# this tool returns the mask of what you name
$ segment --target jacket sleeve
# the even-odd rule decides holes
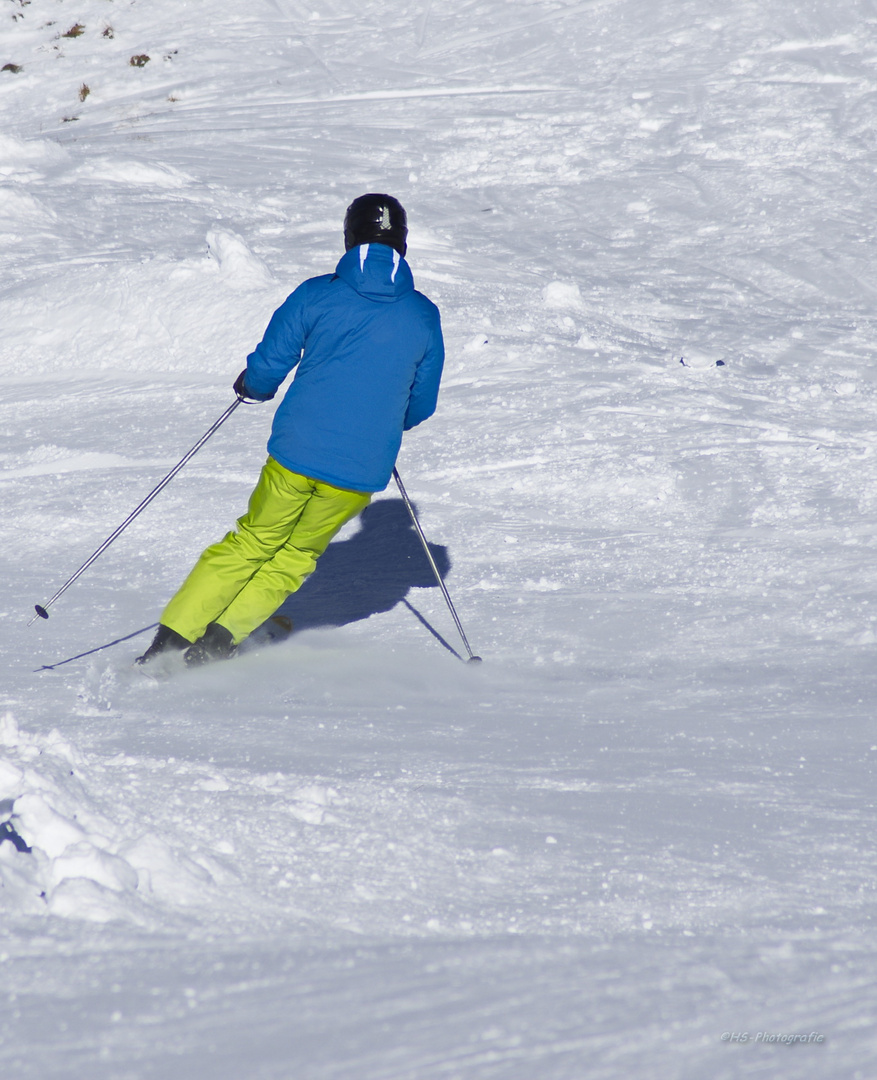
[[[252,398],[264,401],[270,400],[289,373],[299,363],[306,335],[305,317],[307,281],[297,288],[273,314],[261,342],[247,358],[245,381],[247,391]]]
[[[408,406],[404,422],[404,430],[409,430],[431,416],[435,412],[444,360],[444,345],[438,309],[435,309],[435,321],[424,356],[417,369],[410,393]]]

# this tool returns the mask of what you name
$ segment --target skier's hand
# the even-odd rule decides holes
[[[239,400],[245,403],[263,403],[272,399],[276,395],[273,393],[266,395],[259,395],[255,394],[247,388],[246,379],[247,369],[243,370],[234,382],[233,389]]]
[[[245,368],[234,381],[233,389],[238,398],[242,400],[247,399],[254,400],[247,390],[245,382],[246,370]]]

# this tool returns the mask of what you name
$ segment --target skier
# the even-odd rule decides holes
[[[406,256],[407,216],[399,201],[385,194],[365,194],[350,203],[344,221],[345,252],[334,273],[305,280],[273,314],[264,336],[233,385],[239,398],[270,401],[293,368],[297,373],[276,413],[268,445],[269,457],[236,529],[205,550],[162,614],[154,641],[136,663],[147,664],[163,653],[182,650],[189,667],[232,656],[240,643],[298,589],[338,530],[367,506],[373,493],[387,487],[404,432],[431,416],[435,410],[444,356],[439,309],[414,287]]]

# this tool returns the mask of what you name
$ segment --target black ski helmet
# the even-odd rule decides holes
[[[344,221],[344,236],[346,251],[361,244],[372,243],[380,243],[393,247],[404,257],[407,249],[407,218],[405,210],[396,198],[387,194],[370,193],[356,198],[347,209]]]

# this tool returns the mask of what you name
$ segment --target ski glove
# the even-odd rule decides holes
[[[246,369],[244,369],[238,376],[233,385],[233,389],[237,396],[242,399],[249,396],[247,392],[245,383]]]
[[[240,400],[245,400],[251,402],[263,402],[274,397],[272,393],[270,397],[256,396],[247,389],[245,378],[248,370],[245,368],[239,375],[235,381],[233,387],[234,391]]]

